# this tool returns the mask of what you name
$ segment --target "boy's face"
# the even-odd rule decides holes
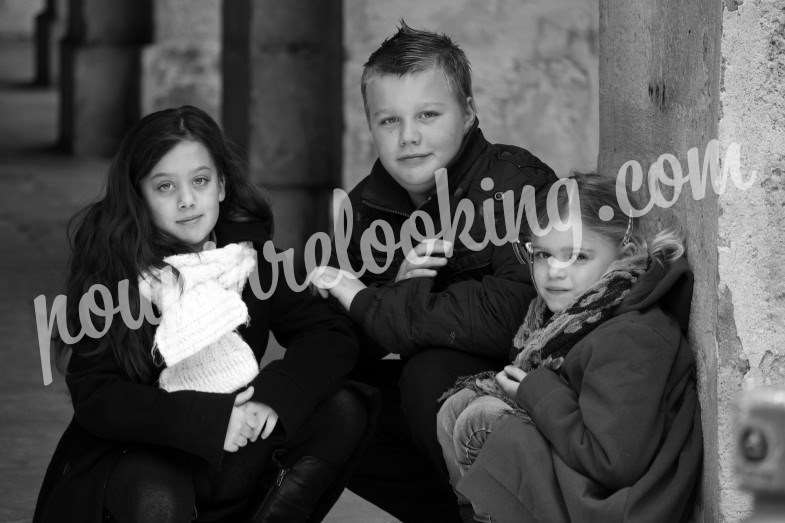
[[[473,123],[476,114],[471,98],[460,104],[441,68],[432,67],[424,71],[400,76],[387,74],[371,76],[366,87],[369,127],[382,164],[394,179],[408,192],[415,203],[419,203],[434,186],[434,171],[447,165],[456,155],[461,145],[463,137]]]

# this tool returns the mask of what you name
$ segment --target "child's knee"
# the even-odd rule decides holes
[[[464,388],[448,397],[443,403],[437,415],[437,434],[447,436],[451,439],[454,432],[457,419],[463,411],[476,397],[476,393],[470,390]]]
[[[484,444],[487,438],[502,415],[510,410],[509,406],[500,399],[490,396],[481,396],[467,405],[456,419],[453,431],[453,443],[456,453],[460,462],[467,465],[472,463]]]

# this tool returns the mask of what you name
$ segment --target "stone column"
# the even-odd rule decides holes
[[[702,521],[737,521],[749,515],[750,497],[737,489],[734,461],[737,447],[734,422],[736,398],[742,387],[785,384],[785,273],[782,262],[785,251],[785,236],[780,225],[785,217],[785,101],[785,12],[778,1],[700,0],[688,3],[669,0],[638,0],[626,2],[600,0],[600,168],[612,176],[626,160],[639,160],[645,169],[663,153],[674,154],[688,180],[676,205],[651,217],[649,226],[676,223],[687,233],[688,257],[696,277],[689,337],[696,354],[703,421],[705,453]],[[694,193],[706,157],[706,145],[719,137],[719,156],[713,166],[731,167],[733,147],[739,148],[739,177],[728,176],[724,189],[707,180],[705,196],[697,200]],[[699,163],[690,173],[688,150],[697,148]],[[708,172],[716,181],[722,176]]]
[[[220,66],[221,50],[221,0],[154,0],[154,43],[145,48],[142,55],[141,109],[143,114],[170,107],[188,104],[202,108],[217,120],[220,118],[221,86],[221,71]]]
[[[719,198],[718,276],[719,280],[720,322],[726,334],[719,347],[720,365],[718,373],[720,382],[737,380],[734,364],[737,354],[748,360],[749,371],[744,377],[744,386],[772,385],[782,387],[785,383],[785,237],[785,118],[785,8],[779,0],[746,1],[724,0],[722,39],[721,117],[719,123],[719,135],[723,152],[735,142],[740,146],[742,171],[747,175],[754,170],[757,174],[754,185],[746,191],[729,189]],[[720,512],[730,521],[745,517],[749,503],[730,485],[724,486]],[[734,441],[728,436],[729,444],[720,448],[721,457],[732,453]],[[732,465],[722,467],[725,478],[736,478]]]
[[[301,247],[311,232],[326,229],[331,189],[340,185],[342,129],[342,2],[313,2],[305,0],[282,2],[275,0],[233,0],[224,2],[223,63],[223,121],[227,134],[247,150],[250,173],[253,180],[268,190],[276,219],[276,242],[283,247]]]
[[[114,153],[124,133],[140,116],[139,103],[140,52],[143,45],[150,41],[151,27],[151,5],[149,0],[70,0],[67,33],[61,48],[61,108],[60,119],[61,143],[67,151],[80,155],[110,155]]]
[[[46,0],[43,9],[35,18],[35,51],[36,65],[34,83],[40,86],[49,86],[57,82],[59,77],[60,57],[60,49],[61,41],[65,35],[68,4],[68,0]]]

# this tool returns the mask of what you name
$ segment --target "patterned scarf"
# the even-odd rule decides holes
[[[523,323],[514,337],[511,358],[514,365],[527,372],[543,366],[556,370],[560,368],[567,354],[576,343],[613,315],[614,310],[628,294],[633,285],[649,266],[649,258],[646,254],[614,260],[600,279],[563,311],[551,315],[543,299],[538,295],[531,303]],[[496,372],[488,371],[474,375],[460,378],[452,388],[442,395],[440,401],[463,388],[467,388],[478,394],[494,396],[506,402],[517,415],[528,420],[528,415],[498,385],[495,380]]]

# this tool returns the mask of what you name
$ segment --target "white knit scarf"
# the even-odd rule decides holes
[[[241,297],[241,292],[256,264],[256,252],[249,243],[238,243],[215,249],[166,257],[163,261],[168,265],[161,269],[154,268],[139,277],[139,291],[158,307],[161,314],[161,321],[155,332],[153,353],[158,352],[166,365],[159,377],[159,386],[167,391],[186,390],[225,393],[233,392],[250,382],[258,373],[258,363],[252,350],[234,329],[248,321],[248,310]],[[171,269],[179,271],[179,279]]]

